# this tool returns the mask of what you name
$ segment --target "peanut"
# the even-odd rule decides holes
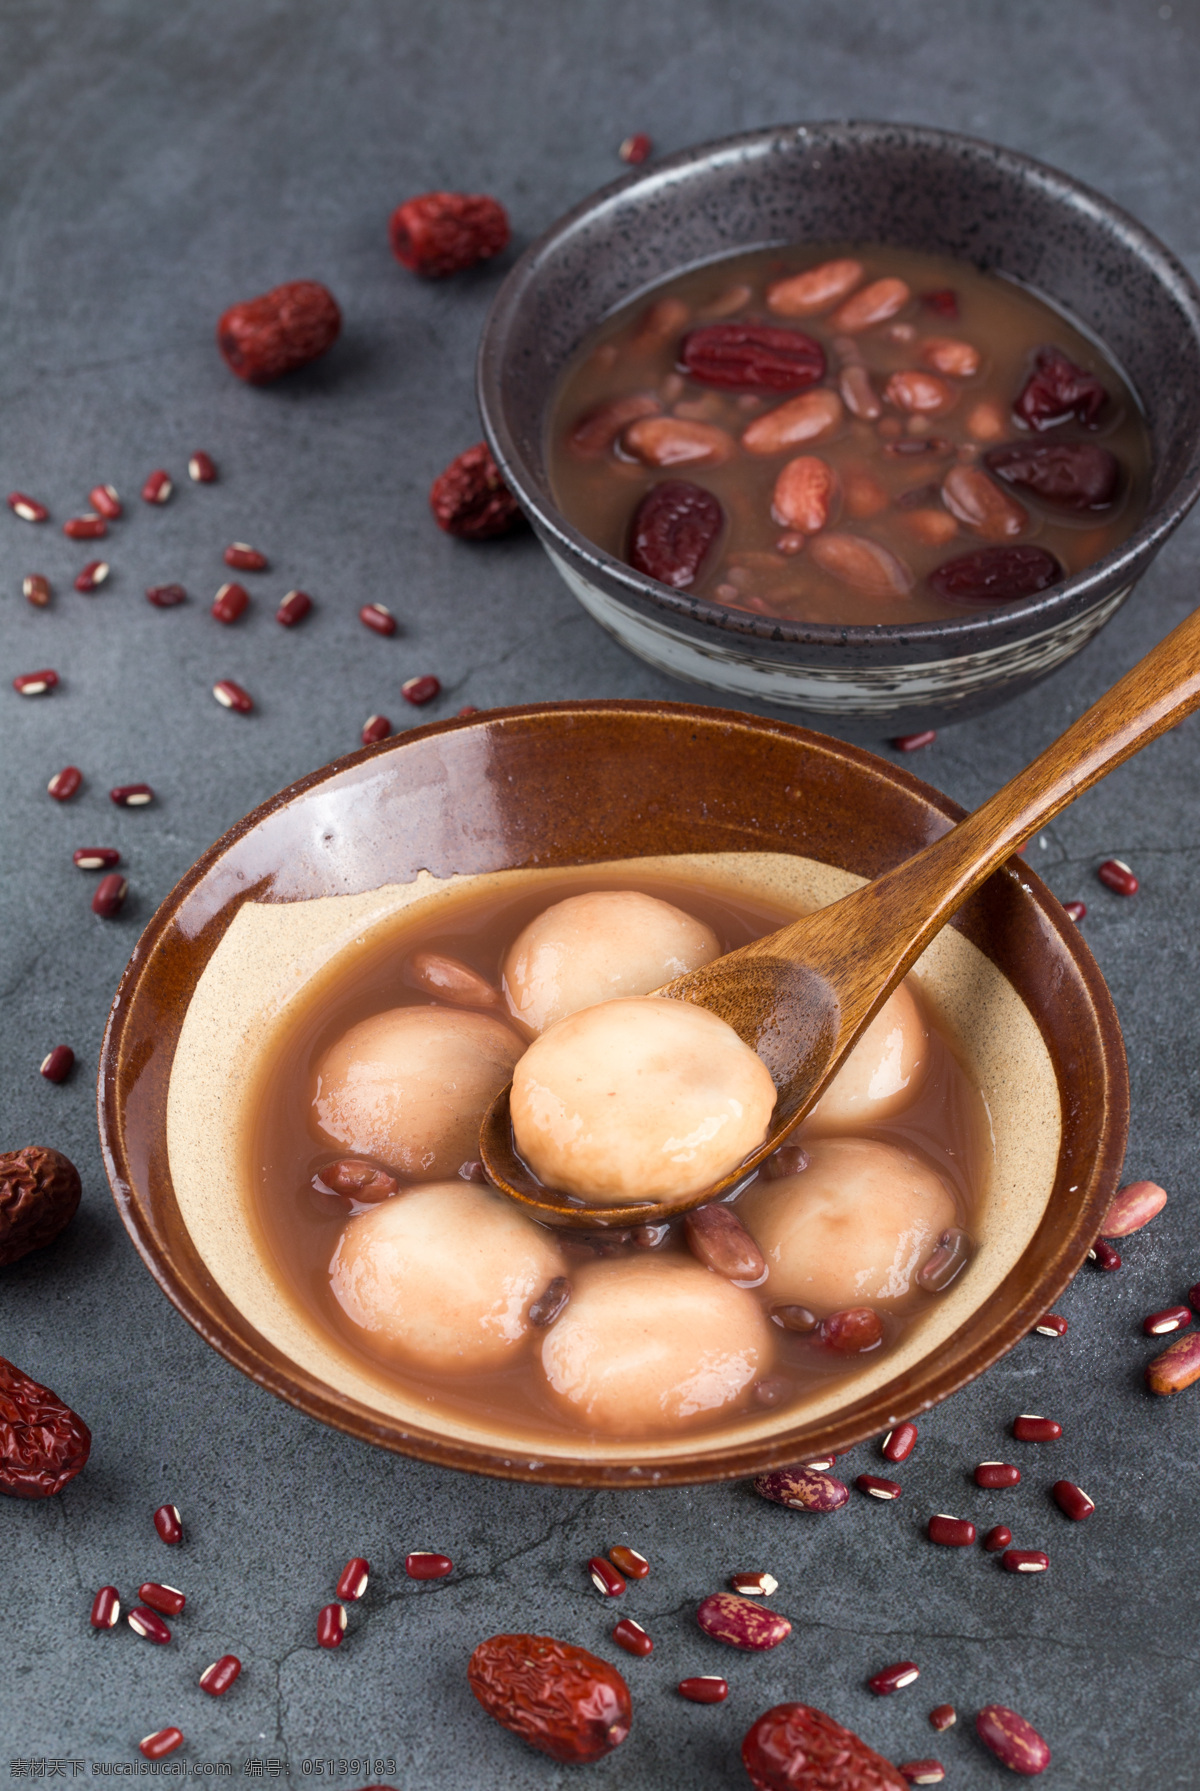
[[[990,441],[1000,439],[1006,432],[1006,419],[1000,407],[994,401],[981,401],[972,408],[966,420],[967,432],[978,441]]]
[[[807,534],[815,534],[825,527],[829,520],[837,489],[835,475],[827,463],[818,456],[806,455],[790,460],[781,471],[775,484],[772,501],[772,515],[783,527]]]
[[[875,390],[866,366],[859,363],[844,366],[839,376],[839,390],[847,409],[856,417],[870,421],[877,420],[882,414],[882,403]]]
[[[890,277],[878,280],[851,295],[832,316],[832,327],[840,333],[853,334],[893,317],[908,301],[911,295],[907,283],[897,278]]]
[[[904,518],[906,525],[919,540],[931,545],[942,545],[953,539],[958,533],[958,524],[953,516],[943,509],[923,508],[909,511]]]
[[[939,373],[959,378],[973,377],[979,370],[981,363],[981,354],[973,345],[957,338],[947,337],[929,337],[922,342],[919,351],[922,361]]]
[[[887,382],[883,394],[885,401],[903,411],[927,416],[941,414],[953,407],[958,394],[944,380],[933,374],[915,370],[904,370],[893,373]]]
[[[843,420],[843,404],[837,394],[826,387],[801,394],[758,417],[748,425],[741,437],[742,445],[754,454],[772,454],[806,441],[820,439],[836,430]]]
[[[985,539],[991,541],[1010,540],[1021,534],[1028,522],[1028,515],[1023,507],[1004,492],[978,467],[960,464],[951,468],[942,484],[943,501],[951,513]]]
[[[773,313],[783,316],[800,316],[813,315],[830,308],[849,295],[860,282],[864,271],[861,263],[852,258],[832,260],[793,276],[772,283],[767,290],[767,306]]]
[[[819,535],[811,544],[811,552],[818,565],[836,579],[868,596],[886,598],[907,595],[915,581],[911,570],[897,557],[879,543],[865,537],[844,533]]]
[[[734,443],[726,431],[714,425],[672,417],[648,417],[636,421],[625,429],[621,443],[626,450],[647,465],[661,467],[706,463],[713,464],[727,459],[734,449]]]

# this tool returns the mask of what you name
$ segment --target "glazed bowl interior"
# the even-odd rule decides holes
[[[1083,1259],[1114,1186],[1124,1147],[1127,1101],[1123,1051],[1109,997],[1076,928],[1025,867],[998,872],[922,958],[917,977],[987,1101],[993,1139],[975,1255],[966,1273],[893,1350],[784,1411],[757,1411],[720,1430],[651,1443],[532,1432],[439,1412],[368,1366],[302,1312],[280,1281],[255,1215],[249,1116],[297,1005],[334,986],[352,957],[448,899],[556,879],[662,875],[805,912],[898,862],[950,826],[958,810],[912,777],[856,749],[788,725],[684,706],[594,703],[509,711],[421,730],[338,762],[265,805],[207,853],[158,912],[139,944],[116,999],[101,1063],[100,1120],[109,1174],[124,1221],[164,1291],[207,1340],[244,1371],[308,1413],[379,1445],[483,1473],[584,1484],[682,1482],[738,1476],[852,1443],[926,1407],[975,1375],[1030,1329]]]

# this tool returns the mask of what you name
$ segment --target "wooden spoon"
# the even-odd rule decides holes
[[[481,1126],[481,1158],[490,1181],[549,1223],[591,1229],[658,1222],[718,1197],[744,1179],[785,1140],[823,1093],[858,1038],[926,947],[970,895],[1024,841],[1093,784],[1200,705],[1200,609],[1179,625],[1043,753],[973,813],[904,863],[824,908],[666,984],[657,995],[697,1002],[723,1018],[768,1066],[779,1093],[767,1140],[710,1189],[676,1201],[593,1205],[548,1188],[535,1178],[515,1150],[509,1112],[510,1085],[494,1100]]]

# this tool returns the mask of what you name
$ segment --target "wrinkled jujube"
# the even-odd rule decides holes
[[[681,344],[680,361],[692,378],[704,384],[736,390],[795,391],[814,384],[823,377],[827,363],[822,345],[802,332],[752,323],[733,322],[703,326],[688,333]]]
[[[929,574],[929,586],[942,599],[986,603],[1005,602],[1036,594],[1061,581],[1065,574],[1058,560],[1046,549],[1032,545],[999,545],[980,549],[945,561]]]
[[[10,1362],[0,1356],[0,1493],[34,1501],[55,1495],[85,1467],[91,1448],[91,1434],[87,1424],[54,1393],[28,1376]]]
[[[468,1679],[473,1694],[488,1714],[529,1744],[563,1763],[587,1763],[604,1757],[625,1739],[631,1726],[631,1701],[627,1684],[615,1667],[578,1647],[543,1636],[524,1634],[495,1635],[477,1646],[468,1665]]]
[[[430,492],[430,504],[435,520],[443,531],[462,539],[473,540],[487,539],[508,533],[525,521],[519,504],[505,483],[488,445],[482,442],[459,454],[435,480]]]
[[[324,354],[335,342],[341,329],[341,314],[337,302],[327,288],[315,281],[292,281],[250,300],[229,307],[220,318],[217,328],[218,347],[227,364],[241,379],[254,384],[268,383]]]
[[[1074,509],[1100,509],[1110,505],[1116,493],[1120,467],[1113,453],[1095,443],[1014,442],[989,450],[983,458],[990,471],[1008,484],[1027,489],[1048,502]]]
[[[1073,417],[1085,425],[1094,425],[1108,400],[1107,390],[1095,376],[1073,363],[1066,354],[1053,345],[1045,345],[1037,351],[1034,368],[1014,405],[1014,413],[1032,428],[1040,430],[1052,427]]]
[[[80,1176],[72,1163],[62,1154],[48,1147],[30,1146],[17,1151],[0,1153],[0,1267],[17,1261],[27,1253],[51,1243],[75,1215],[81,1196]]]
[[[756,1791],[907,1791],[906,1782],[897,1769],[849,1730],[818,1709],[799,1703],[784,1703],[767,1710],[752,1726],[742,1742],[742,1761]]]
[[[685,589],[693,584],[704,561],[722,530],[724,515],[720,502],[710,491],[685,481],[673,480],[654,485],[639,505],[633,517],[629,558],[634,569],[676,589]]]

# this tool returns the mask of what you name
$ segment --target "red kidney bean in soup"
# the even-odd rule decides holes
[[[1149,439],[1135,394],[1108,353],[1033,291],[954,259],[870,245],[828,243],[754,251],[680,275],[614,314],[585,340],[563,377],[548,419],[548,457],[554,495],[563,512],[592,542],[661,583],[749,613],[802,622],[894,624],[978,614],[1051,589],[1114,550],[1145,515],[1150,481]],[[663,530],[661,492],[670,498],[674,528]]]
[[[735,1198],[652,1226],[556,1232],[489,1187],[477,1158],[483,1113],[529,1052],[552,1078],[561,1044],[603,1002],[638,1026],[646,997],[671,979],[796,917],[775,903],[684,875],[635,878],[542,871],[515,891],[449,894],[417,919],[401,914],[294,1008],[287,1034],[261,1067],[243,1158],[265,1244],[281,1288],[316,1333],[428,1412],[533,1438],[664,1439],[761,1423],[764,1408],[796,1410],[838,1378],[876,1369],[970,1267],[986,1179],[988,1127],[982,1099],[943,1023],[911,978],[893,995],[800,1131]],[[676,1123],[681,1099],[725,1097],[708,1061],[685,1062],[669,1114]],[[645,1136],[631,1124],[621,1132],[635,1190],[653,1167],[653,1119]]]

